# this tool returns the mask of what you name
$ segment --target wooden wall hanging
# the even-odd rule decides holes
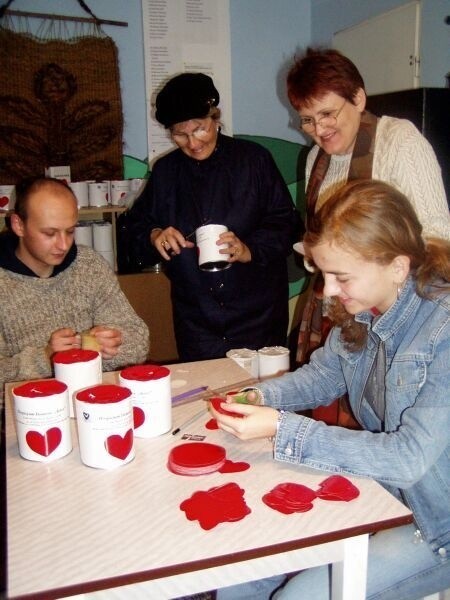
[[[101,179],[121,179],[123,174],[122,138],[123,132],[123,120],[117,48],[112,39],[102,32],[98,19],[74,19],[80,21],[90,21],[83,33],[79,25],[77,35],[65,34],[65,29],[60,26],[56,30],[54,20],[49,20],[44,30],[37,34],[31,34],[27,25],[20,24],[18,32],[12,17],[5,14],[1,20],[0,29],[0,184],[14,184],[24,177],[42,176],[46,166],[70,165],[72,180]]]

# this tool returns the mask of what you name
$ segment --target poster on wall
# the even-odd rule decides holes
[[[148,140],[148,157],[150,164],[158,157],[172,149],[174,145],[167,131],[154,119],[155,101],[156,95],[169,78],[183,72],[202,72],[212,77],[220,95],[221,120],[225,134],[232,135],[231,71],[229,11],[229,0],[142,0],[147,118]]]

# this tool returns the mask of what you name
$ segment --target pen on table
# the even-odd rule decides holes
[[[202,416],[206,415],[208,411],[206,410],[208,409],[203,408],[202,410],[194,414],[194,415],[172,431],[172,435],[175,435],[180,432],[184,428],[189,426]]]

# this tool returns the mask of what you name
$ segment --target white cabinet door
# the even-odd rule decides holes
[[[371,18],[361,23],[338,32],[333,37],[333,47],[339,50],[353,61],[361,72],[366,85],[366,91],[368,95],[378,94],[420,87],[420,81],[419,71],[420,65],[420,27],[421,1],[417,0]]]

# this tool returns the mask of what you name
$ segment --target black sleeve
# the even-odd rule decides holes
[[[150,244],[150,235],[151,231],[160,225],[154,223],[151,211],[152,185],[151,175],[145,187],[130,209],[118,216],[117,223],[117,255],[118,269],[119,273],[129,273],[142,271],[142,269],[160,262],[161,258],[159,254]]]

